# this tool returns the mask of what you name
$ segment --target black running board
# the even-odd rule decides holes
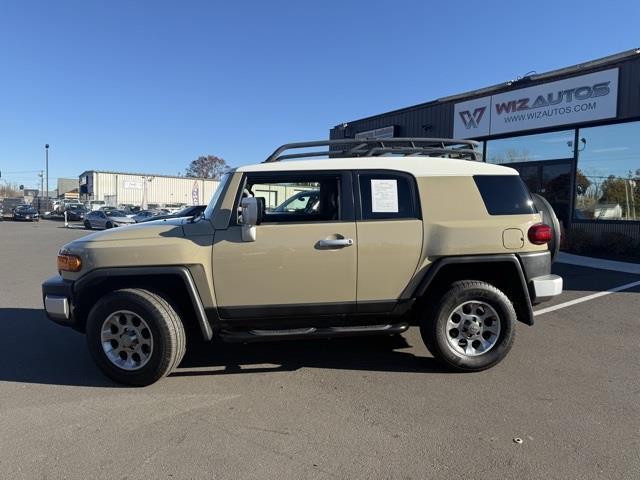
[[[315,338],[330,338],[352,336],[395,334],[399,334],[407,331],[409,327],[407,323],[400,323],[398,324],[388,324],[355,326],[333,327],[314,327],[287,329],[268,329],[240,330],[223,330],[219,332],[219,337],[226,342],[242,342],[242,343],[277,340]]]

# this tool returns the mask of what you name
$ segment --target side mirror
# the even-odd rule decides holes
[[[260,224],[263,216],[265,203],[263,198],[248,197],[241,200],[241,212],[240,223],[242,227],[242,240],[246,242],[251,242],[256,240],[256,225]]]

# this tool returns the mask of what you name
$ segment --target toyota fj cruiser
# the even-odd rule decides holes
[[[550,206],[541,197],[533,198],[514,169],[482,162],[474,141],[415,139],[334,140],[283,145],[261,164],[240,167],[226,173],[205,212],[193,218],[161,220],[88,235],[63,246],[57,258],[59,274],[43,283],[43,302],[50,320],[86,333],[89,350],[102,371],[114,380],[131,385],[148,385],[168,374],[179,364],[186,350],[187,331],[208,341],[214,338],[235,342],[379,334],[399,334],[416,325],[433,356],[455,371],[481,371],[504,359],[514,342],[516,321],[533,325],[532,305],[560,294],[563,280],[549,271],[559,243],[559,224]],[[328,159],[300,159],[325,155]]]

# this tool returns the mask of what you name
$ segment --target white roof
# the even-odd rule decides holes
[[[483,175],[518,175],[517,171],[508,167],[482,162],[467,160],[460,160],[437,157],[413,156],[377,156],[375,157],[360,157],[338,158],[270,162],[248,165],[237,168],[239,172],[301,171],[330,170],[355,170],[360,169],[395,170],[409,173],[417,177],[434,176],[460,176]]]

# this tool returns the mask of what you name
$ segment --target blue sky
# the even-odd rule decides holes
[[[319,1],[220,2],[212,1],[52,1],[4,0],[0,6],[0,163],[2,179],[36,186],[36,171],[44,167],[44,143],[50,143],[50,184],[59,176],[75,177],[87,168],[174,174],[184,171],[189,161],[202,154],[215,154],[236,165],[260,161],[281,143],[327,137],[330,126],[346,121],[509,80],[533,70],[542,72],[640,46],[633,20],[640,18],[640,2],[531,2]]]

